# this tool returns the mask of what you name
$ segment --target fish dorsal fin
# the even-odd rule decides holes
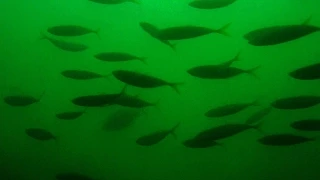
[[[312,15],[308,15],[310,16],[304,21],[303,21],[302,25],[309,25],[312,18]]]

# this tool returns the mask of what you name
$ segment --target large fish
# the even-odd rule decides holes
[[[123,94],[122,96],[116,99],[114,103],[122,106],[134,108],[142,108],[151,106],[155,106],[159,103],[158,102],[152,103],[154,102],[149,102],[139,98],[136,96],[129,95],[127,94]]]
[[[307,21],[302,24],[298,25],[284,25],[267,27],[255,30],[248,33],[244,35],[244,38],[248,40],[249,44],[256,46],[267,46],[280,44],[292,41],[303,37],[316,32],[320,30],[320,28],[316,26],[310,25],[308,25],[310,18]]]
[[[126,70],[116,70],[111,73],[115,76],[113,77],[117,78],[120,82],[121,81],[129,85],[130,85],[142,88],[154,88],[164,86],[169,86],[173,89],[178,93],[180,93],[178,88],[177,86],[182,84],[184,83],[178,83],[168,82],[159,78],[152,76],[144,74],[137,72]]]
[[[121,4],[126,2],[130,2],[138,4],[140,4],[140,1],[138,0],[89,0],[89,1],[101,4],[111,4],[109,5],[114,4]]]
[[[41,96],[37,98],[29,95],[15,95],[5,96],[4,98],[4,102],[9,105],[11,106],[18,107],[23,107],[28,106],[32,104],[40,102],[44,95],[45,95],[45,90],[41,95]]]
[[[103,75],[93,72],[85,70],[65,70],[61,72],[61,76],[62,75],[67,78],[77,80],[88,80],[107,77],[111,76],[109,75]]]
[[[234,3],[237,0],[193,0],[193,1],[189,3],[189,6],[200,9],[213,9],[222,8],[230,5]]]
[[[305,119],[293,122],[290,126],[295,129],[297,130],[306,131],[320,131],[320,119],[314,119],[316,118],[312,119],[313,118],[309,119]]]
[[[82,26],[76,25],[56,25],[58,26],[53,26],[48,28],[47,31],[51,34],[57,36],[80,36],[85,35],[90,33],[94,33],[98,36],[99,29],[97,30],[93,30]]]
[[[299,68],[289,73],[289,75],[293,78],[301,80],[313,80],[320,79],[320,63],[316,63],[316,64],[309,65],[301,68]]]
[[[320,98],[319,96],[309,95],[300,95],[302,96],[297,96],[284,98],[280,98],[271,103],[272,107],[273,107],[277,109],[289,109],[287,110],[293,109],[291,110],[299,109],[303,109],[312,107],[318,105],[320,102]]]
[[[41,40],[42,39],[46,39],[50,41],[53,45],[62,50],[70,52],[79,52],[84,51],[89,48],[87,46],[83,44],[72,42],[67,41],[58,39],[42,34]]]
[[[205,113],[205,116],[210,117],[222,117],[235,114],[251,106],[256,105],[260,105],[256,102],[258,101],[253,101],[255,102],[245,103],[239,103],[229,104],[217,107],[211,109]]]
[[[63,120],[73,120],[78,118],[84,114],[86,110],[81,110],[83,111],[70,111],[58,113],[56,115],[57,118]]]
[[[245,123],[248,124],[255,124],[259,122],[260,121],[271,112],[272,108],[272,106],[269,106],[265,108],[258,111],[254,113],[247,119]]]
[[[44,129],[40,128],[29,128],[25,130],[25,133],[30,137],[37,140],[44,141],[51,140],[55,140],[57,139],[55,135],[54,135],[50,132]]]
[[[310,138],[296,135],[292,134],[276,134],[272,135],[264,136],[257,141],[264,145],[271,146],[289,146],[303,143],[316,140],[316,138]]]
[[[120,108],[115,111],[111,112],[108,116],[103,126],[103,130],[108,131],[117,131],[122,130],[130,126],[142,115],[142,111],[138,109],[128,108]]]
[[[134,60],[139,60],[144,63],[147,64],[146,62],[146,58],[144,57],[139,57],[134,55],[128,54],[130,53],[114,52],[101,52],[103,53],[99,53],[93,56],[95,57],[95,58],[102,61],[113,62],[129,61]]]

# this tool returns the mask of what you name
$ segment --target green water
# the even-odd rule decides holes
[[[208,119],[203,114],[212,107],[228,103],[249,102],[258,99],[262,107],[266,107],[276,98],[304,94],[319,95],[319,81],[304,82],[294,80],[286,75],[293,69],[319,61],[319,32],[288,43],[267,47],[255,47],[248,44],[242,37],[245,33],[258,28],[275,25],[300,24],[312,14],[311,24],[320,25],[319,3],[315,0],[240,0],[226,8],[214,10],[200,10],[189,7],[186,0],[141,0],[141,5],[130,3],[106,6],[82,0],[63,1],[59,0],[24,0],[16,1],[2,0],[0,4],[1,23],[0,36],[1,95],[26,94],[38,97],[45,91],[45,95],[40,102],[27,107],[12,107],[0,102],[0,178],[4,180],[53,180],[56,173],[64,171],[82,172],[100,180],[171,180],[175,179],[192,180],[208,179],[225,180],[291,180],[296,179],[315,180],[320,178],[320,140],[291,147],[271,147],[260,145],[256,140],[262,136],[258,131],[250,130],[233,137],[223,140],[224,147],[215,147],[204,149],[191,149],[183,146],[182,142],[206,128],[232,122],[244,122],[246,118],[261,107],[251,107],[244,111],[232,116],[216,119]],[[75,106],[69,101],[73,98],[85,94],[119,92],[124,85],[114,78],[106,79],[99,79],[81,82],[64,78],[59,72],[67,69],[84,69],[107,75],[113,70],[124,69],[139,71],[174,82],[186,82],[180,89],[180,95],[168,87],[152,89],[128,88],[129,93],[153,102],[160,100],[158,108],[150,107],[145,109],[145,114],[132,126],[119,132],[106,132],[101,129],[107,115],[119,107],[89,108],[83,116],[72,122],[58,121],[54,114],[61,111],[84,109]],[[139,27],[141,20],[155,24],[160,28],[189,24],[213,28],[219,28],[228,23],[232,23],[228,31],[231,37],[213,34],[188,40],[177,41],[177,52],[172,51],[169,47],[154,39]],[[73,53],[60,50],[46,40],[39,40],[40,32],[51,26],[63,24],[77,24],[100,30],[100,39],[94,34],[68,39],[87,44],[90,48],[84,52]],[[256,73],[258,78],[246,74],[227,80],[202,80],[189,75],[185,71],[193,66],[211,63],[219,63],[230,59],[241,50],[240,61],[234,64],[238,67],[248,69],[258,65],[262,66]],[[274,110],[265,120],[263,128],[265,132],[271,133],[296,132],[289,127],[290,122],[308,117],[319,118],[319,105],[305,110],[289,111]],[[181,121],[181,125],[177,130],[177,139],[170,135],[157,145],[150,147],[139,147],[135,142],[138,137],[162,129],[169,128]],[[136,61],[120,63],[110,63],[97,60],[92,55],[102,51],[123,51],[147,58],[148,65]],[[48,129],[58,137],[58,141],[39,142],[25,135],[25,128],[38,127]],[[320,135],[315,133],[297,133],[311,137]]]

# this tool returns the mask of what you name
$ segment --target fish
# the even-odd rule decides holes
[[[156,39],[160,41],[164,44],[168,46],[174,50],[176,50],[175,48],[176,44],[172,44],[170,41],[161,39],[159,36],[160,29],[150,23],[146,22],[140,22],[139,24],[141,28],[151,36]]]
[[[195,136],[194,139],[196,139],[199,141],[205,140],[206,141],[214,141],[231,137],[236,135],[247,130],[251,129],[255,129],[259,131],[261,131],[260,130],[262,123],[261,123],[254,125],[242,124],[236,123],[232,123],[234,124],[227,124],[215,127],[210,128],[203,131],[202,131]]]
[[[73,120],[78,118],[84,114],[85,113],[85,109],[84,111],[70,111],[58,113],[56,115],[57,118],[63,120]]]
[[[76,25],[56,25],[58,26],[54,26],[47,28],[47,32],[48,32],[53,35],[58,36],[80,36],[85,35],[90,33],[94,33],[95,34],[99,37],[99,33],[100,29],[94,30],[82,26]]]
[[[93,79],[109,77],[111,75],[102,75],[94,72],[83,70],[65,70],[61,72],[61,75],[67,78],[77,80],[89,80]]]
[[[183,144],[185,147],[197,149],[208,148],[216,146],[222,146],[222,144],[215,141],[203,139],[199,139],[199,140],[194,138],[193,139],[189,139],[183,142]]]
[[[106,119],[106,121],[103,126],[103,130],[108,131],[117,131],[122,130],[134,124],[134,122],[142,115],[141,110],[137,109],[129,108],[120,108],[115,111],[110,113]]]
[[[170,133],[171,134],[175,136],[175,132],[178,127],[180,126],[180,122],[175,125],[175,126],[168,130],[163,130],[159,131],[143,136],[139,137],[136,141],[137,144],[141,146],[152,146],[157,144],[167,137]]]
[[[115,4],[121,4],[127,2],[131,2],[137,4],[141,4],[139,0],[89,0],[89,1],[101,4],[110,4],[108,5]]]
[[[151,106],[155,106],[159,103],[158,102],[154,103],[145,101],[146,100],[141,99],[136,96],[132,96],[127,94],[123,94],[123,95],[115,100],[114,103],[115,104],[127,107],[136,108],[143,108]]]
[[[254,113],[246,120],[245,124],[254,124],[260,121],[271,112],[272,108],[272,106],[269,106],[265,108],[258,111]]]
[[[55,178],[58,180],[94,180],[94,179],[86,175],[80,173],[72,172],[62,172],[64,173],[59,173],[55,175]]]
[[[117,98],[121,97],[125,92],[126,86],[118,93],[104,94],[86,95],[77,97],[71,100],[74,105],[85,107],[103,107],[109,105],[114,104]]]
[[[39,39],[46,39],[50,41],[54,46],[62,50],[70,52],[81,52],[86,50],[87,48],[88,50],[88,46],[84,44],[72,42],[67,41],[58,39],[42,34],[42,37]]]
[[[40,128],[29,128],[25,130],[25,133],[30,137],[37,140],[44,141],[51,140],[55,140],[57,139],[56,136],[55,136],[50,132],[44,129]]]
[[[180,92],[178,88],[178,86],[183,84],[185,83],[169,82],[168,82],[159,78],[152,76],[144,74],[137,72],[126,70],[116,70],[112,72],[112,73],[116,79],[117,79],[122,82],[136,87],[145,88],[154,88],[164,86],[169,86],[173,89],[179,94],[180,94]]]
[[[210,109],[210,110],[205,113],[205,116],[208,117],[212,118],[213,117],[222,117],[232,115],[237,113],[249,107],[249,106],[258,105],[259,105],[257,101],[253,101],[255,102],[246,103],[242,103],[230,104],[225,105]]]
[[[320,119],[310,118],[309,119],[305,119],[297,121],[294,122],[290,124],[291,127],[297,130],[306,131],[320,131]]]
[[[320,63],[316,63],[316,64],[309,65],[301,68],[299,68],[289,73],[290,76],[295,79],[302,80],[319,80],[320,78]]]
[[[226,7],[234,3],[237,0],[194,0],[188,4],[191,7],[199,9],[216,9]]]
[[[314,141],[317,139],[315,138],[310,138],[296,135],[287,133],[283,133],[285,134],[278,134],[268,135],[263,137],[257,140],[261,143],[261,144],[269,146],[290,146],[307,142]]]
[[[303,24],[295,25],[285,25],[273,26],[257,29],[250,32],[244,35],[244,39],[248,40],[248,43],[254,46],[270,46],[285,43],[296,40],[303,37],[319,31],[320,27],[309,25],[308,24],[311,18],[310,16]]]
[[[179,26],[172,27],[161,29],[160,30],[158,36],[160,39],[165,40],[181,40],[194,38],[206,35],[213,33],[216,33],[221,34],[225,36],[229,36],[229,35],[226,31],[228,27],[229,29],[230,23],[224,26],[219,29],[213,29],[205,27],[195,26],[191,25]]]
[[[320,102],[320,98],[319,96],[309,95],[299,95],[301,96],[297,96],[282,98],[280,98],[276,100],[271,103],[272,107],[276,108],[277,109],[290,110],[303,109],[312,107],[318,105]]]
[[[37,98],[29,95],[12,95],[6,96],[3,98],[5,103],[11,106],[16,107],[24,107],[40,102],[45,94],[45,90],[41,95],[41,96]]]
[[[146,58],[144,57],[138,57],[127,53],[117,52],[101,52],[103,53],[99,53],[93,56],[95,57],[95,58],[102,61],[115,62],[127,61],[134,60],[139,60],[145,64],[147,64],[146,62]]]

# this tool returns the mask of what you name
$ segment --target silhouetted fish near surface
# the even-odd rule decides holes
[[[170,41],[161,39],[159,36],[160,29],[159,29],[155,26],[149,23],[145,22],[140,22],[139,24],[141,28],[151,36],[156,39],[167,45],[173,49],[174,51],[175,49],[175,44],[172,44]]]
[[[302,24],[298,25],[290,25],[274,26],[258,29],[250,32],[244,35],[244,38],[248,40],[249,44],[256,46],[267,46],[280,44],[292,41],[303,37],[316,32],[320,30],[320,28],[315,26],[309,25],[308,24],[310,17],[307,21]]]
[[[80,173],[70,172],[66,172],[62,173],[55,174],[57,175],[55,176],[57,180],[97,180],[95,179],[94,179],[86,175]]]
[[[305,119],[297,121],[296,121],[290,124],[291,127],[297,130],[306,131],[320,131],[320,119]]]
[[[291,109],[293,110],[298,109],[302,109],[312,107],[318,105],[320,102],[320,96],[306,95],[300,95],[302,96],[289,97],[285,98],[281,98],[271,103],[272,107],[276,108],[277,109],[286,109],[290,110]]]
[[[137,109],[129,108],[122,108],[110,113],[106,121],[103,126],[103,130],[108,131],[117,131],[122,130],[130,126],[134,123],[136,119],[140,117],[142,113],[141,110]]]
[[[189,6],[200,9],[213,9],[222,8],[230,5],[234,3],[237,0],[193,0],[193,1],[189,3]]]
[[[48,28],[47,31],[51,34],[57,36],[80,36],[85,35],[90,33],[94,33],[95,34],[99,37],[99,29],[97,30],[93,30],[82,26],[76,25],[56,25],[58,26],[53,26]]]
[[[175,137],[175,130],[179,127],[180,123],[179,123],[172,128],[168,130],[164,130],[155,132],[148,135],[143,136],[137,139],[136,142],[138,145],[145,146],[152,146],[159,143],[160,142],[164,139],[170,134],[174,135]]]
[[[271,146],[289,146],[303,143],[316,140],[316,138],[310,138],[296,135],[292,134],[276,134],[272,135],[264,136],[257,141],[264,145]]]
[[[79,106],[88,107],[102,107],[107,105],[114,104],[116,99],[120,97],[124,94],[125,90],[125,86],[119,93],[106,94],[88,95],[77,97],[72,100],[72,103]]]
[[[272,108],[272,106],[269,106],[254,113],[247,119],[245,123],[248,124],[254,124],[259,122],[260,121],[271,112]]]
[[[115,62],[128,61],[135,60],[139,60],[145,64],[147,64],[146,62],[146,58],[144,57],[138,57],[134,55],[128,54],[130,53],[114,52],[104,52],[100,53],[97,54],[93,56],[95,57],[95,58],[102,61]]]
[[[17,95],[5,96],[4,98],[4,102],[9,105],[11,106],[20,107],[28,106],[32,104],[40,102],[43,97],[45,93],[45,90],[38,99],[32,96],[26,95]]]
[[[30,137],[37,140],[43,141],[52,140],[56,140],[56,136],[55,136],[50,132],[44,129],[40,128],[29,128],[25,130],[25,133]]]
[[[84,114],[85,112],[85,110],[81,111],[72,111],[57,113],[56,116],[58,119],[65,120],[73,120],[78,118]]]
[[[301,80],[319,80],[320,78],[320,63],[315,63],[317,64],[314,64],[300,68],[297,69],[289,73],[289,75],[293,78]]]
[[[126,70],[116,70],[111,73],[115,76],[113,77],[117,78],[120,81],[129,85],[130,85],[142,88],[154,88],[164,86],[169,86],[173,89],[178,93],[180,94],[179,90],[177,86],[185,83],[176,83],[168,82],[159,78],[152,76],[151,76],[137,72]]]
[[[139,0],[89,0],[89,1],[101,4],[111,4],[109,5],[114,4],[121,4],[127,2],[131,2],[137,4],[141,4]]]
[[[222,144],[215,141],[204,139],[190,139],[185,141],[184,140],[183,144],[185,147],[197,149],[208,148],[216,146],[222,146]]]
[[[89,47],[83,44],[73,42],[69,42],[64,40],[61,40],[54,38],[48,36],[43,34],[41,39],[46,39],[50,41],[53,45],[62,50],[64,50],[70,52],[80,52],[85,50]]]
[[[180,26],[165,28],[160,30],[159,33],[158,37],[163,40],[178,40],[189,39],[198,37],[214,33],[223,34],[221,35],[229,36],[226,31],[230,24],[228,24],[219,29],[213,29],[204,27],[188,25],[184,26]]]
[[[61,72],[61,76],[62,74],[64,77],[76,80],[88,80],[102,78],[108,77],[111,75],[102,75],[94,72],[83,70],[65,70]]]

